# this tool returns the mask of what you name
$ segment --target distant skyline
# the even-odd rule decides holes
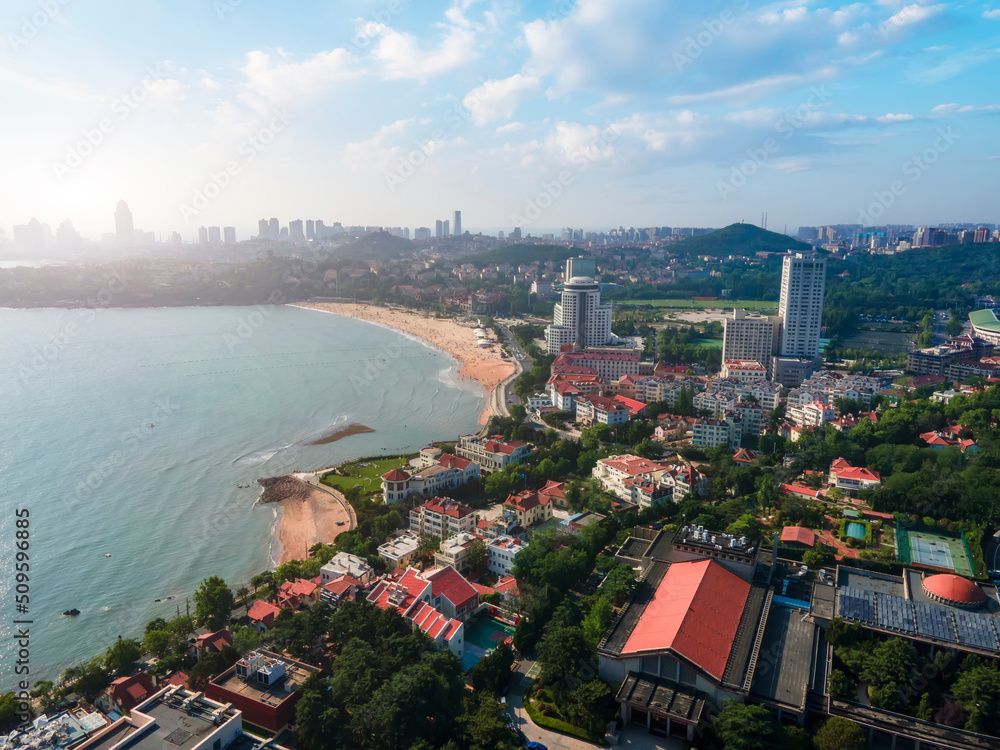
[[[92,240],[115,231],[114,206],[124,198],[139,229],[194,238],[199,226],[236,226],[240,240],[256,233],[258,218],[319,219],[332,223],[427,227],[461,209],[464,229],[514,227],[539,235],[556,227],[669,226],[721,227],[738,221],[757,223],[765,210],[772,231],[822,224],[998,222],[994,177],[1000,157],[1000,2],[943,3],[882,1],[825,6],[812,2],[753,3],[748,0],[697,4],[651,0],[450,1],[362,0],[263,6],[241,0],[152,0],[137,4],[11,0],[0,15],[1,164],[0,225],[10,239],[13,227],[35,217],[55,230],[64,218]]]

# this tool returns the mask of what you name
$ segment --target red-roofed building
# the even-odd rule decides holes
[[[261,600],[256,600],[248,611],[248,616],[251,626],[263,632],[267,632],[273,626],[274,618],[280,613],[280,609],[272,603]]]
[[[537,491],[540,499],[547,499],[550,505],[556,508],[565,509],[567,506],[565,495],[565,487],[564,483],[551,480],[547,480],[545,485]]]
[[[479,464],[482,472],[487,473],[502,470],[510,464],[523,462],[534,450],[534,446],[517,440],[505,441],[500,436],[484,439],[477,436],[463,436],[455,449],[456,455]]]
[[[464,624],[461,619],[456,619],[447,613],[450,608],[457,614],[459,607],[466,618],[478,605],[478,592],[451,567],[440,570],[435,593],[435,582],[430,574],[422,574],[411,567],[396,581],[384,579],[369,593],[368,600],[383,609],[394,609],[437,642],[448,647],[461,658],[464,652]],[[464,585],[454,580],[451,574],[458,577]],[[454,600],[462,600],[456,605]]]
[[[618,653],[599,650],[599,674],[606,682],[619,683],[631,672],[643,672],[645,661],[659,657],[658,672],[662,675],[690,674],[699,690],[711,691],[722,682],[750,589],[750,583],[712,559],[671,563],[648,604]]]
[[[433,606],[449,617],[463,621],[467,620],[479,606],[479,594],[469,581],[460,574],[452,566],[446,566],[437,570],[423,573],[423,577],[431,583],[432,588],[431,593]]]
[[[819,500],[822,496],[820,491],[812,489],[803,485],[782,483],[779,487],[779,493],[783,495],[800,497],[806,499]]]
[[[614,395],[614,400],[627,408],[629,411],[630,418],[635,418],[644,415],[647,404],[641,401],[621,395]]]
[[[845,492],[851,497],[856,497],[860,490],[875,486],[879,486],[881,482],[880,474],[867,468],[851,466],[845,459],[839,458],[831,463],[829,478],[829,484]]]
[[[667,470],[667,465],[637,456],[628,454],[611,456],[607,458],[599,460],[592,473],[594,477],[601,481],[604,489],[613,493],[623,499],[631,501],[631,488],[625,484],[625,480],[639,478],[652,478],[655,473]]]
[[[804,527],[796,526],[787,526],[782,529],[780,539],[782,544],[795,547],[810,548],[814,547],[816,539],[816,533],[812,530]]]
[[[515,578],[511,576],[504,576],[498,580],[497,584],[492,588],[506,600],[518,596],[518,584]]]
[[[602,396],[588,395],[575,398],[575,408],[576,418],[585,428],[595,424],[607,424],[612,426],[628,422],[630,417],[629,408],[614,399]]]
[[[553,514],[553,508],[548,496],[542,497],[536,490],[527,490],[514,494],[509,495],[503,507],[514,512],[518,525],[527,528],[534,524],[543,522],[551,518]]]
[[[116,679],[101,694],[95,702],[96,706],[106,713],[112,710],[124,715],[158,691],[153,676],[146,672],[139,672],[134,675]]]
[[[476,517],[474,509],[467,504],[445,498],[437,497],[411,510],[409,515],[410,529],[419,536],[428,535],[439,539],[445,537],[463,533],[473,533],[476,528]]]
[[[299,579],[295,581],[285,581],[280,585],[278,593],[278,607],[283,608],[297,609],[310,606],[315,602],[319,586],[316,582],[305,579]]]
[[[207,653],[221,653],[226,646],[232,645],[233,641],[232,633],[226,627],[211,633],[206,633],[195,637],[191,643],[191,647],[189,653],[193,659],[197,660]]]
[[[742,448],[737,450],[733,456],[734,463],[745,466],[747,466],[753,463],[757,456],[756,452],[749,449]]]
[[[473,460],[452,454],[443,453],[438,447],[423,448],[418,457],[412,463],[409,470],[395,469],[382,476],[383,499],[386,504],[404,501],[414,495],[429,497],[463,486],[470,480],[478,479],[480,474],[480,465]]]
[[[362,584],[360,580],[345,574],[339,578],[322,585],[319,594],[321,600],[332,606],[336,607],[345,602],[354,600],[357,590]]]

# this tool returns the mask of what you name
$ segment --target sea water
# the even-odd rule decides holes
[[[458,378],[456,360],[408,335],[358,320],[290,307],[208,307],[194,308],[81,310],[0,310],[0,643],[0,691],[12,690],[25,675],[16,673],[18,628],[30,630],[29,680],[54,679],[66,668],[102,653],[118,636],[140,638],[147,620],[183,613],[200,580],[219,574],[233,587],[271,566],[279,553],[273,540],[276,509],[259,503],[256,478],[327,467],[352,458],[415,451],[430,442],[476,431],[484,395],[481,386]],[[29,513],[27,580],[16,580],[17,510]],[[353,422],[376,430],[317,447],[309,443]],[[28,597],[25,613],[16,611],[18,593]],[[74,607],[82,612],[75,618],[61,615]]]

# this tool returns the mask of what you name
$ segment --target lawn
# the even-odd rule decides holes
[[[733,300],[729,299],[707,300],[677,299],[652,299],[646,300],[633,299],[614,302],[619,306],[650,306],[654,307],[692,309],[697,308],[731,308],[735,307],[746,309],[777,309],[777,302],[768,300]]]
[[[604,738],[579,727],[573,725],[558,718],[543,715],[538,708],[538,701],[534,698],[526,698],[523,704],[533,723],[540,727],[562,734],[578,738],[596,745],[605,745]]]
[[[342,492],[359,485],[367,492],[376,492],[381,490],[381,476],[395,468],[399,468],[406,465],[406,459],[397,457],[385,459],[364,459],[343,465],[338,469],[339,473],[329,473],[323,476],[321,482]]]

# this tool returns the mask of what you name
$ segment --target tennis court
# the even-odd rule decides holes
[[[463,666],[467,672],[480,660],[497,648],[499,644],[512,637],[514,633],[513,627],[490,617],[482,617],[466,625],[466,635],[465,652],[462,659]]]
[[[964,539],[937,534],[932,532],[907,530],[899,528],[897,539],[900,560],[904,562],[952,571],[964,576],[973,576],[972,563],[967,552]]]

